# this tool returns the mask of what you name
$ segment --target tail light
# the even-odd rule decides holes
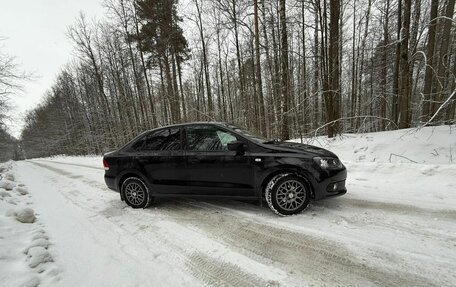
[[[103,161],[104,170],[109,170],[109,166],[106,160],[104,158]]]

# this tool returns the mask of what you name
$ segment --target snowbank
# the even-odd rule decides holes
[[[7,179],[3,179],[1,180],[0,181],[0,188],[2,188],[8,190],[12,190],[16,185],[16,183]]]
[[[358,134],[346,134],[330,139],[326,137],[319,137],[302,140],[303,142],[314,145],[319,146],[332,151],[338,155],[342,161],[353,162],[371,162],[394,163],[414,163],[437,164],[452,164],[456,163],[456,125],[446,126],[426,127],[419,129],[407,129],[374,133]],[[294,140],[294,142],[300,142],[299,138]]]
[[[21,195],[25,195],[28,194],[28,189],[26,187],[22,186],[16,186],[18,187],[14,187],[13,190],[15,192],[16,192]]]
[[[5,190],[6,189],[0,188],[0,197],[4,198],[7,197],[11,197],[10,193]]]
[[[15,171],[16,163],[10,162],[0,164],[0,266],[0,281],[3,286],[53,286],[59,279],[59,271],[55,267],[54,260],[49,250],[50,242],[46,232],[42,229],[33,209],[29,207],[34,205],[32,197],[29,193],[28,189],[23,183],[17,182]]]
[[[8,172],[4,174],[3,177],[3,178],[8,180],[11,181],[15,181],[15,177],[14,176],[11,172]]]
[[[24,252],[25,254],[29,254],[29,250],[34,247],[42,247],[46,249],[49,247],[49,241],[45,238],[37,238],[33,240],[32,241],[29,245],[25,250]]]
[[[36,218],[34,212],[34,210],[30,208],[24,208],[15,212],[15,219],[22,223],[31,223],[35,222]]]
[[[28,263],[29,267],[34,268],[41,264],[49,262],[53,262],[53,259],[51,255],[44,247],[40,246],[30,247],[27,253]]]
[[[46,158],[42,158],[39,160],[48,160],[50,161],[64,163],[79,164],[86,167],[89,166],[96,168],[103,169],[102,156],[98,155],[76,156],[56,155],[58,156],[54,156]]]

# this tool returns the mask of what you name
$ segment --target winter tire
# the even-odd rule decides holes
[[[140,178],[136,177],[129,177],[122,183],[121,190],[124,199],[127,204],[133,208],[145,208],[150,205],[151,199],[148,189],[146,185]]]
[[[266,188],[265,193],[265,197],[270,209],[279,215],[284,216],[291,215],[299,213],[308,206],[310,199],[310,190],[308,185],[303,178],[293,174],[280,174],[271,179]]]

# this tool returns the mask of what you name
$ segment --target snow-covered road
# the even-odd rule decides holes
[[[61,279],[58,284],[64,286],[304,286],[336,285],[383,286],[450,286],[456,284],[456,235],[455,182],[447,179],[456,172],[454,166],[366,163],[347,163],[349,174],[348,187],[349,193],[342,197],[312,203],[306,211],[300,215],[282,218],[275,215],[267,208],[250,203],[233,201],[205,201],[186,199],[161,200],[145,210],[133,210],[120,201],[118,194],[106,188],[103,181],[103,170],[95,160],[64,160],[37,160],[17,162],[13,169],[17,179],[28,187],[31,195],[32,205],[50,238],[51,245],[49,249],[61,271]]]

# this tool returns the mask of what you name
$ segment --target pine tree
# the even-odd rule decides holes
[[[177,0],[137,0],[135,3],[140,21],[141,25],[139,34],[133,38],[137,40],[140,50],[149,53],[149,63],[153,65],[162,67],[166,81],[166,92],[168,97],[171,114],[171,122],[176,123],[181,121],[181,113],[180,108],[181,104],[177,84],[177,73],[170,73],[175,64],[175,59],[180,64],[188,55],[187,41],[179,24],[183,21],[177,14]]]

